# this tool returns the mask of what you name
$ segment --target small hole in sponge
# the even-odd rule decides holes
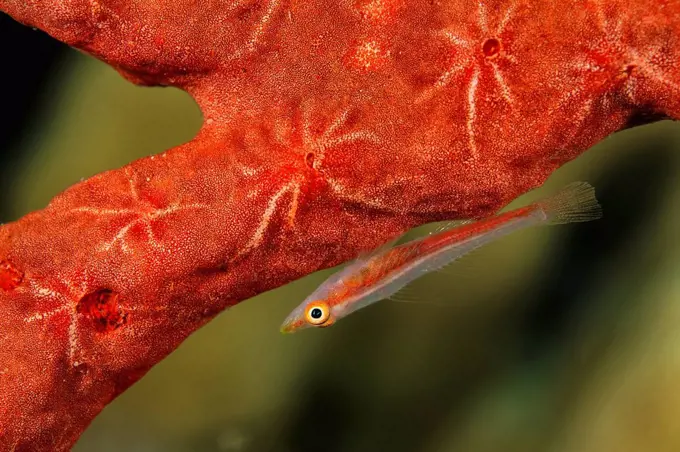
[[[626,77],[628,77],[632,76],[634,71],[635,71],[636,67],[634,64],[630,64],[626,66],[625,67],[623,71],[623,72]]]
[[[305,163],[308,167],[313,168],[314,168],[315,158],[315,154],[312,152],[308,152],[305,156]]]
[[[499,55],[501,48],[501,44],[499,40],[495,38],[491,38],[486,40],[483,44],[482,49],[484,55],[488,58],[494,58]]]
[[[11,263],[5,260],[0,260],[0,289],[7,290],[12,290],[19,286],[23,280],[24,274],[13,266]]]
[[[81,298],[77,305],[77,312],[93,320],[96,330],[103,333],[113,331],[124,325],[127,321],[127,314],[122,311],[119,305],[119,295],[108,289],[102,289],[87,294]]]

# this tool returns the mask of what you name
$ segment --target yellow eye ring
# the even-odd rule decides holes
[[[307,306],[305,310],[305,318],[308,323],[315,326],[320,326],[326,323],[330,318],[330,308],[327,303],[323,302],[314,302]]]

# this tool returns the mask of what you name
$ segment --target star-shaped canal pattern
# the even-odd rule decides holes
[[[177,201],[164,208],[159,209],[144,201],[138,193],[135,176],[128,170],[127,172],[131,195],[136,203],[142,205],[141,209],[121,208],[105,208],[84,206],[74,208],[68,211],[70,214],[79,213],[100,216],[122,216],[129,217],[130,221],[118,231],[112,239],[102,243],[98,246],[99,251],[107,252],[117,246],[125,253],[132,253],[133,249],[127,241],[127,236],[134,227],[141,226],[147,237],[147,243],[158,250],[167,252],[170,250],[158,240],[153,230],[153,223],[168,216],[182,211],[194,209],[208,209],[207,205],[198,203],[182,204]]]
[[[508,106],[513,107],[515,103],[511,89],[506,80],[501,62],[517,63],[516,59],[505,49],[502,37],[515,10],[515,4],[508,7],[500,18],[495,26],[490,25],[492,18],[483,1],[477,1],[477,23],[478,32],[475,37],[457,35],[453,29],[443,29],[436,34],[440,39],[444,39],[451,47],[456,57],[444,73],[440,75],[434,85],[423,92],[416,101],[420,103],[429,100],[449,86],[458,89],[459,83],[452,83],[461,77],[469,77],[467,81],[461,84],[466,86],[465,91],[467,108],[466,117],[466,129],[468,137],[468,145],[471,158],[475,160],[478,156],[478,148],[476,138],[476,125],[479,119],[477,104],[481,81],[489,78],[484,76],[489,73],[495,83],[495,87],[499,92],[500,96]],[[487,91],[491,88],[483,87]]]
[[[362,143],[377,145],[383,143],[376,134],[365,130],[348,130],[348,121],[351,113],[348,108],[338,115],[325,129],[318,132],[312,128],[312,110],[304,104],[301,108],[301,119],[276,122],[273,128],[272,138],[275,145],[288,150],[292,158],[301,160],[300,171],[286,171],[290,176],[279,178],[284,181],[270,197],[260,220],[254,232],[235,258],[247,253],[261,244],[264,239],[265,234],[284,199],[290,194],[286,214],[286,223],[288,227],[294,227],[304,185],[308,177],[303,169],[305,167],[319,173],[323,172],[323,162],[328,152],[347,144]],[[265,170],[251,167],[235,161],[234,164],[239,174],[248,178],[260,176]],[[323,178],[331,189],[340,196],[347,195],[344,186],[324,173]],[[250,192],[247,197],[256,197],[269,187],[260,186],[255,190]]]
[[[267,0],[265,6],[257,9],[262,9],[263,11],[253,28],[247,41],[232,54],[227,61],[232,61],[253,53],[257,50],[258,46],[261,42],[264,34],[271,25],[275,15],[280,6],[280,0]],[[262,0],[236,0],[228,7],[230,11],[237,12],[242,9],[256,9],[251,3],[262,3]]]
[[[558,103],[557,108],[568,107],[579,103],[582,96],[587,98],[574,114],[575,119],[574,136],[579,133],[583,124],[587,121],[596,105],[608,108],[612,102],[612,89],[616,83],[615,67],[624,51],[624,47],[621,41],[622,19],[618,17],[616,23],[611,23],[601,2],[594,0],[590,5],[594,11],[593,17],[601,34],[601,39],[588,42],[586,52],[579,53],[579,57],[569,61],[565,74],[574,74],[573,81],[569,80],[570,86]],[[601,96],[588,95],[594,86]]]
[[[635,85],[637,81],[632,75],[637,73],[663,84],[672,90],[680,92],[680,86],[668,79],[659,68],[655,68],[653,63],[664,51],[657,47],[640,50],[626,44],[625,21],[634,19],[624,17],[603,0],[591,0],[588,5],[593,12],[592,16],[600,34],[599,38],[588,41],[584,52],[580,52],[578,58],[567,60],[567,67],[559,70],[572,75],[570,88],[557,103],[557,109],[578,107],[572,114],[574,121],[572,132],[562,140],[571,143],[580,134],[591,118],[597,115],[598,110],[609,112],[617,105],[621,104],[619,99],[622,95],[632,104],[636,104],[635,93]],[[564,156],[565,150],[560,148],[555,153]]]
[[[92,314],[83,309],[83,300],[87,299],[88,294],[92,294],[88,282],[88,272],[82,272],[78,275],[79,285],[64,277],[55,278],[56,283],[50,284],[31,279],[25,289],[43,305],[50,306],[49,310],[41,311],[23,319],[25,323],[30,324],[41,322],[47,323],[61,317],[66,318],[68,322],[67,333],[68,344],[67,353],[69,364],[73,367],[77,367],[84,363],[85,358],[82,354],[79,326],[83,320]],[[115,307],[126,314],[136,310],[133,306],[121,306],[117,297]],[[98,325],[93,324],[94,328]],[[90,318],[92,322],[96,321]]]
[[[86,292],[84,280],[82,285],[76,287],[67,281],[62,281],[63,283],[61,288],[65,290],[65,294],[42,285],[35,280],[31,280],[29,286],[35,297],[38,299],[48,303],[53,302],[57,302],[59,306],[49,311],[37,313],[24,319],[25,323],[30,323],[48,321],[56,316],[66,316],[68,319],[68,356],[70,365],[77,368],[82,362],[78,354],[80,350],[79,344],[78,325],[79,319],[83,315],[77,312],[77,302]]]

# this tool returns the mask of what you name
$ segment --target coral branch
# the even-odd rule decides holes
[[[67,189],[44,208],[0,229],[0,450],[67,450],[100,410],[193,332],[226,307],[314,271],[339,263],[416,225],[433,220],[484,216],[544,181],[552,171],[642,113],[677,118],[680,113],[679,41],[680,1],[463,0],[447,2],[380,0],[297,1],[289,0],[0,0],[0,9],[106,61],[135,83],[179,86],[194,95],[206,118],[202,130],[191,143],[94,177]]]

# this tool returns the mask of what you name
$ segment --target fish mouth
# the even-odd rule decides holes
[[[280,331],[283,334],[289,334],[294,332],[296,330],[295,329],[291,323],[285,323],[281,326]]]
[[[295,332],[302,327],[304,322],[295,316],[291,316],[284,321],[280,328],[280,332],[284,334],[289,334]]]

